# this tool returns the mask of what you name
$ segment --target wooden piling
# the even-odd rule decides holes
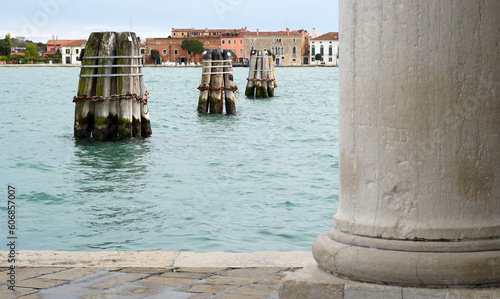
[[[93,78],[85,77],[80,77],[77,95],[74,99],[75,105],[75,111],[74,134],[75,138],[90,138],[92,132],[94,121],[94,102],[86,98],[88,96],[93,94],[94,84]],[[96,56],[99,50],[99,46],[102,33],[92,33],[89,37],[85,50],[85,56]],[[96,68],[81,68],[80,75],[92,75],[96,73]],[[83,66],[91,66],[97,64],[97,61],[92,59],[85,59],[81,62]]]
[[[258,50],[256,54],[256,68],[254,74],[255,72],[255,97],[257,98],[261,98],[262,96],[262,69],[262,51]]]
[[[132,137],[141,137],[141,101],[136,98],[132,99]],[[130,34],[132,41],[131,55],[138,57],[140,53],[140,47],[135,33],[131,32]],[[138,96],[140,95],[140,76],[133,76],[132,79],[132,90],[129,92]],[[131,58],[130,61],[131,65],[135,65],[136,66],[140,65],[140,59],[136,58]],[[131,73],[138,74],[143,70],[139,67],[131,67]]]
[[[233,72],[231,58],[232,58],[230,50],[224,50],[222,55],[224,60],[228,60],[223,62],[225,67],[223,68],[225,96],[225,105],[227,114],[235,114],[236,112],[235,98],[234,89]]]
[[[204,51],[203,60],[202,76],[201,83],[198,89],[200,90],[199,100],[198,104],[197,111],[201,113],[208,113],[208,101],[210,82],[211,77],[212,55],[212,49],[208,49]]]
[[[211,114],[223,114],[223,92],[221,88],[223,87],[223,76],[221,71],[222,61],[222,55],[220,50],[215,50],[217,51],[213,51],[212,56],[211,80],[210,84],[211,88],[209,96],[209,105],[210,105],[209,109]]]
[[[146,90],[142,73],[142,58],[139,54],[139,44],[134,32],[128,32],[120,33],[112,32],[91,33],[83,58],[78,91],[78,95],[73,99],[76,104],[75,113],[75,137],[79,138],[92,136],[96,140],[107,140],[116,138],[125,139],[132,137],[148,136],[152,135],[147,102],[148,94]]]
[[[109,116],[109,100],[102,100],[98,99],[95,103],[94,118],[94,127],[92,133],[95,141],[100,141],[114,138],[107,129],[113,126],[112,121]],[[100,43],[98,54],[97,56],[103,57],[106,56],[114,56],[115,48],[115,34],[112,32],[105,32],[102,37]],[[96,87],[95,96],[105,98],[111,96],[111,77],[97,77],[96,82]],[[113,64],[113,58],[101,58],[97,60],[100,66],[97,70],[97,74],[103,74],[101,75],[111,74],[112,69],[104,66]]]
[[[254,88],[255,90],[255,83],[254,78],[255,80],[256,60],[256,50],[252,50],[250,54],[249,70],[249,74],[247,84],[245,91],[245,95],[248,97],[252,97],[255,93]]]
[[[268,96],[268,84],[270,77],[269,67],[268,56],[268,51],[266,50],[267,51],[262,51],[261,64],[260,68],[262,81],[261,82],[261,94],[262,98],[267,98]]]
[[[152,132],[150,120],[149,109],[148,100],[149,94],[146,89],[145,85],[144,76],[140,76],[140,96],[142,97],[143,101],[142,100],[140,104],[141,110],[141,136],[144,137],[148,137],[152,135]]]
[[[268,50],[267,68],[268,72],[268,77],[269,81],[267,83],[267,90],[269,98],[274,96],[274,87],[275,82],[274,69],[273,63],[272,56],[271,52]]]
[[[118,125],[119,139],[127,139],[132,137],[132,103],[133,99],[130,97],[125,97],[121,96],[118,101]],[[116,52],[117,56],[132,56],[132,47],[128,32],[121,32],[119,38]],[[132,81],[132,77],[123,76],[121,77],[117,77],[117,88],[118,94],[129,94],[133,87]],[[116,70],[118,74],[131,74],[131,67],[124,67],[118,67]],[[117,65],[126,65],[130,63],[130,59],[126,58],[121,58],[117,59]]]

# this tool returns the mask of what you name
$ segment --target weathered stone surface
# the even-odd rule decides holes
[[[499,1],[455,1],[451,2],[407,1],[357,1],[341,0],[340,5],[340,19],[342,67],[339,72],[339,150],[340,180],[339,209],[334,218],[334,230],[319,236],[313,244],[313,255],[321,268],[352,280],[411,287],[463,287],[500,285],[500,176],[497,171],[500,167],[500,121],[500,101],[498,97],[500,56],[497,43],[500,5]],[[356,285],[347,284],[345,288],[345,297],[352,291],[364,292],[365,288],[357,289]],[[398,297],[397,289],[385,288],[380,293]]]
[[[344,286],[347,280],[340,279],[326,273],[318,269],[316,265],[310,266],[290,274],[282,280],[279,290],[279,297],[283,299],[312,299],[343,298]]]
[[[103,281],[95,284],[90,285],[91,288],[96,288],[105,289],[118,286],[119,285],[129,282],[134,281],[136,281],[142,278],[149,276],[149,274],[131,273],[116,273],[118,274]]]
[[[253,284],[253,285],[244,286],[231,291],[231,293],[251,294],[258,295],[266,295],[268,296],[279,293],[276,286],[264,285]]]
[[[263,252],[241,253],[216,252],[208,253],[181,252],[175,260],[175,267],[230,267],[234,268],[251,267],[304,267],[314,263],[315,262],[310,252]]]
[[[105,251],[101,252],[63,251],[36,251],[22,250],[18,252],[19,260],[16,266],[25,267],[85,267],[108,268],[133,267],[142,267],[171,268],[173,259],[178,255],[178,252],[143,252]],[[9,266],[7,257],[8,251],[0,251],[0,266]]]
[[[192,279],[188,278],[175,278],[160,276],[154,276],[152,277],[146,278],[139,281],[140,283],[151,284],[160,284],[162,285],[175,287],[178,286],[188,283],[192,281]]]
[[[200,284],[193,284],[179,289],[179,291],[189,292],[196,293],[213,293],[213,294],[224,291],[230,288],[234,288],[234,286],[228,285],[220,285]]]
[[[224,272],[219,275],[227,276],[246,277],[250,277],[257,278],[269,275],[273,275],[285,269],[282,268],[243,268],[239,269],[235,269]]]
[[[221,284],[236,285],[238,286],[247,284],[255,282],[257,279],[254,277],[235,277],[229,276],[215,275],[217,276],[212,276],[204,279],[204,281],[215,284]]]
[[[20,282],[16,284],[17,286],[22,287],[39,289],[43,289],[52,287],[64,284],[69,282],[70,281],[59,280],[55,280],[39,278],[33,278],[31,279],[27,279]]]

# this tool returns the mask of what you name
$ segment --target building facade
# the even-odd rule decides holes
[[[192,37],[186,38],[146,38],[146,48],[147,58],[146,63],[151,64],[155,63],[151,56],[151,50],[158,50],[159,52],[161,63],[165,62],[170,63],[202,63],[202,55],[195,54],[191,55],[185,50],[181,48],[182,41],[186,39],[194,39],[202,42],[205,49],[221,49],[221,41],[220,37],[212,37],[204,37],[196,38]]]
[[[302,59],[303,47],[305,39],[304,34],[305,30],[301,32],[297,31],[290,31],[287,27],[286,31],[264,32],[260,32],[257,28],[257,32],[249,32],[245,34],[245,47],[244,49],[245,57],[250,57],[250,52],[253,50],[270,50],[274,56],[276,65],[291,66],[302,64]]]
[[[62,44],[59,48],[62,56],[62,64],[81,65],[81,62],[78,60],[82,50],[85,49],[86,44],[87,40],[74,40],[72,41],[66,42]]]
[[[330,32],[311,39],[310,44],[310,60],[312,65],[316,64],[333,65],[338,65],[339,36],[339,32]],[[315,57],[317,54],[321,54],[321,60],[317,61]]]
[[[238,58],[242,58],[245,57],[245,40],[244,36],[227,36],[225,37],[221,37],[221,49],[224,50],[230,50],[234,52]]]

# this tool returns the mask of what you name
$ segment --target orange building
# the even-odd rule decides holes
[[[185,38],[187,37],[175,38],[171,37],[169,38],[146,38],[147,59],[146,63],[151,64],[155,63],[151,57],[151,50],[158,50],[161,58],[161,62],[188,63],[192,62],[195,63],[202,63],[202,55],[194,54],[192,56],[185,50],[181,48],[182,41],[186,39],[194,39],[202,42],[205,49],[221,49],[221,41],[220,37],[213,36],[215,37],[201,37],[197,38],[193,37]]]
[[[234,52],[237,56],[239,58],[243,58],[245,55],[245,39],[243,35],[239,35],[237,36],[221,37],[221,49],[224,50],[230,50]]]

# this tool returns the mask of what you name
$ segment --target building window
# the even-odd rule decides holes
[[[225,44],[225,40],[222,40],[222,44],[224,45]]]
[[[241,48],[239,51],[240,53],[238,54],[242,55],[243,54],[243,50]]]
[[[65,50],[66,54],[70,54],[70,49],[67,49]]]
[[[253,37],[251,40],[252,44],[254,41]]]
[[[231,40],[228,40],[228,44],[231,44]]]
[[[297,42],[296,41],[295,37],[293,40],[293,43]]]
[[[251,51],[255,50],[254,49],[254,46],[251,46]]]
[[[236,40],[233,40],[233,44],[237,45],[236,44]]]
[[[205,44],[208,45],[209,43],[209,41],[205,41]]]
[[[145,49],[141,49],[141,55],[144,55],[145,53]],[[77,51],[78,51],[78,50],[77,49]],[[78,52],[77,53],[78,55]]]
[[[284,52],[284,48],[282,45],[281,49],[281,53],[283,56]],[[283,59],[284,59],[284,58],[283,57]]]
[[[291,54],[296,55],[296,46],[294,46],[293,49],[293,53]]]
[[[168,50],[164,49],[163,48],[162,53],[164,56],[167,55],[167,51]]]
[[[312,45],[311,54],[313,56],[315,56],[315,45]]]
[[[178,50],[176,49],[174,49],[174,55],[178,55]]]
[[[76,49],[76,54],[79,54],[79,49]]]
[[[244,41],[240,40],[240,45],[244,43],[242,42]]]
[[[320,53],[323,57],[324,53],[324,48],[322,44],[320,47]]]
[[[273,45],[271,48],[271,53],[274,54],[275,54],[275,49]]]
[[[294,59],[292,59],[293,62],[297,62],[296,61],[295,57]]]
[[[156,41],[156,44],[159,45],[160,45],[160,41]],[[174,33],[174,35],[175,35],[175,34]]]
[[[329,62],[332,62],[333,61],[332,57],[329,57]]]
[[[66,64],[70,64],[71,63],[71,59],[68,55],[66,58]]]
[[[329,56],[332,56],[333,54],[333,48],[331,44],[329,47]]]

